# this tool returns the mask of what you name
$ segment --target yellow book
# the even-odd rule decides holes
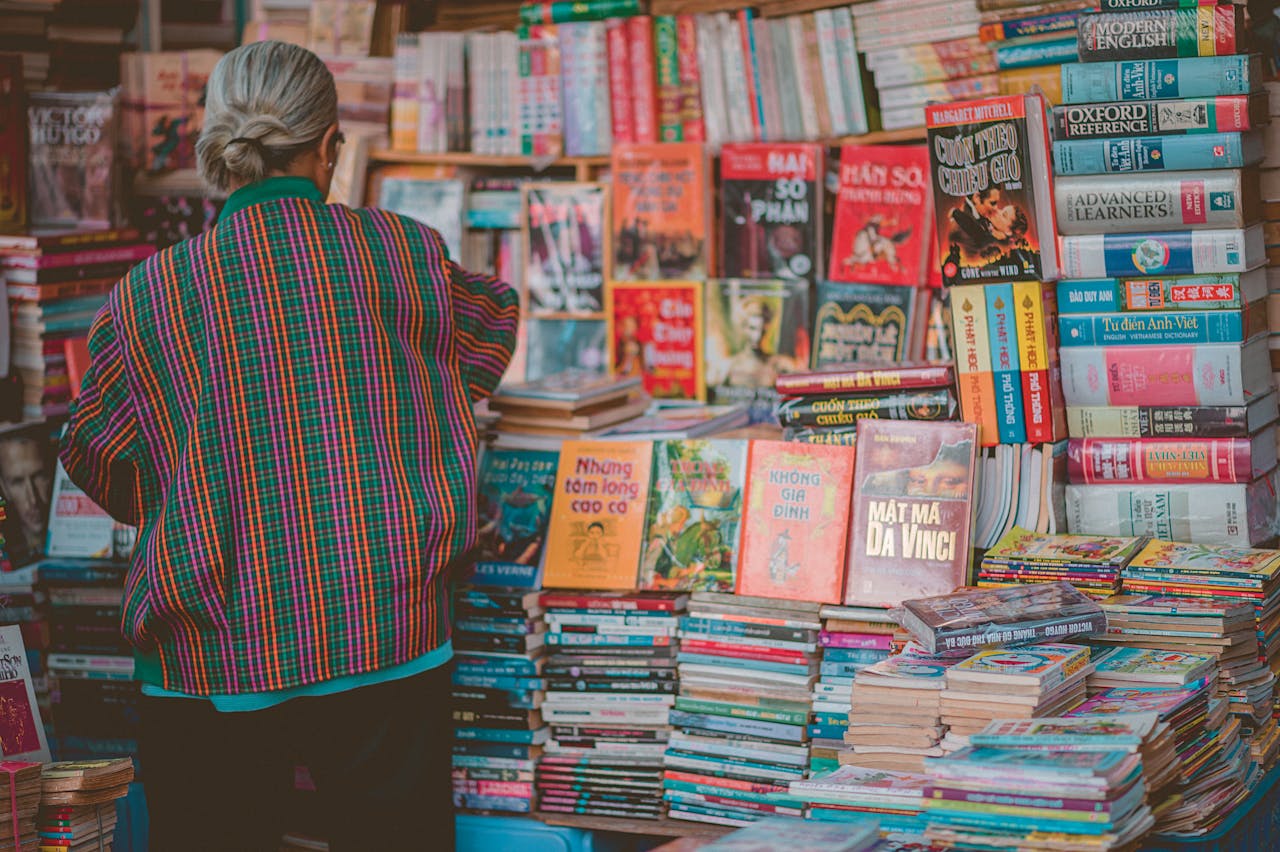
[[[991,446],[999,442],[995,389],[988,333],[985,295],[982,285],[953,286],[951,295],[953,338],[956,355],[957,384],[963,417],[966,421],[978,424],[980,445]]]

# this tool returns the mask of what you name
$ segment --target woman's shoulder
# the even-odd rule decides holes
[[[413,248],[439,254],[446,254],[445,244],[442,237],[438,231],[417,219],[379,207],[352,208],[341,204],[328,204],[327,209],[338,219],[358,223],[371,238],[387,242],[408,240]]]

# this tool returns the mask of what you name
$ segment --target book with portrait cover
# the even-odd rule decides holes
[[[775,383],[779,376],[804,368],[809,363],[809,285],[802,280],[730,278],[708,280],[706,287],[706,326],[705,361],[708,401],[715,403],[749,403],[776,399]]]
[[[115,224],[117,168],[116,159],[118,108],[115,95],[110,92],[33,92],[28,97],[29,161],[29,203],[30,225],[37,227],[61,226],[107,228]]]
[[[814,328],[813,368],[820,369],[855,362],[891,364],[916,359],[920,354],[913,341],[922,345],[920,301],[928,293],[922,288],[877,284],[848,283],[825,281],[818,284]]]
[[[641,550],[653,452],[650,442],[612,441],[565,441],[561,452],[553,501],[557,509],[548,528],[544,578],[544,587],[595,590],[630,590],[636,588],[638,556]]]
[[[833,281],[909,285],[926,284],[933,240],[933,210],[931,201],[930,162],[926,145],[847,145],[840,148],[839,187],[836,196],[828,278]]]
[[[618,378],[640,376],[646,393],[655,398],[701,400],[705,397],[703,373],[703,284],[696,282],[611,282],[606,289],[606,307],[611,374]]]
[[[707,203],[706,156],[701,143],[615,144],[612,153],[612,227],[613,281],[700,280],[709,272],[708,252],[709,213]]]
[[[470,582],[474,584],[521,588],[539,588],[543,553],[551,511],[559,454],[551,451],[489,447],[484,453],[477,479],[477,538],[474,553],[474,565]]]
[[[820,277],[822,261],[821,196],[822,146],[807,144],[741,143],[723,145],[720,154],[721,204],[721,242],[722,274],[732,278],[769,278],[812,281]]]
[[[530,183],[523,187],[523,220],[525,260],[525,278],[528,296],[527,310],[532,314],[595,313],[603,312],[607,226],[607,187],[601,183]]]
[[[974,477],[978,427],[972,423],[866,420],[858,425],[857,442],[858,465],[853,494],[853,512],[848,553],[848,580],[844,603],[853,606],[894,607],[906,599],[945,594],[968,583],[974,511]]]
[[[814,602],[839,603],[844,585],[844,552],[849,520],[850,492],[854,470],[854,449],[850,447],[759,440],[750,442],[742,540],[736,594]]]
[[[1049,148],[1048,119],[1045,98],[1038,93],[932,105],[926,107],[938,255],[945,284],[1057,280],[1059,272]]]
[[[653,468],[640,566],[640,589],[664,591],[733,591],[738,558],[739,536],[747,458],[747,442],[736,440],[690,440],[656,441],[653,446]]]

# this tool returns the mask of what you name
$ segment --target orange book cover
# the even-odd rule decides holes
[[[751,443],[748,461],[747,491],[736,593],[744,595],[839,604],[843,593],[845,573],[845,551],[848,529],[855,455],[853,447],[756,440]]]
[[[709,274],[707,233],[709,225],[706,156],[701,143],[651,143],[614,145],[611,163],[613,190],[612,216],[613,278],[618,281],[701,280]]]
[[[87,336],[67,338],[64,342],[64,351],[72,396],[73,400],[79,396],[79,391],[84,375],[90,365],[90,355],[88,349],[88,340]]]
[[[640,376],[645,392],[654,398],[704,400],[706,390],[703,375],[704,340],[703,305],[704,284],[696,282],[611,282],[606,289],[606,306],[611,373],[617,377]]]
[[[652,462],[652,444],[647,442],[601,441],[566,441],[562,447],[553,500],[554,507],[546,547],[544,587],[595,590],[632,590],[636,588]]]

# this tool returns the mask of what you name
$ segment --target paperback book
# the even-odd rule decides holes
[[[723,145],[720,151],[721,236],[721,272],[727,278],[764,278],[811,281],[821,276],[822,263],[821,192],[822,146],[805,144],[740,143]]]
[[[818,284],[814,329],[815,338],[813,366],[817,369],[853,362],[890,364],[913,359],[912,342],[923,336],[918,333],[925,320],[920,304],[922,289],[889,285],[824,281]]]
[[[774,385],[779,377],[807,366],[811,347],[809,336],[809,285],[803,280],[729,278],[708,280],[706,287],[706,351],[707,401],[718,404],[747,403],[775,398]]]
[[[603,310],[607,232],[607,189],[603,184],[580,183],[543,183],[525,185],[523,215],[525,258],[525,280],[528,296],[527,310],[534,314],[578,313],[597,314]]]
[[[611,373],[616,377],[640,377],[645,392],[657,399],[703,400],[706,390],[703,374],[703,285],[696,282],[611,282],[606,291],[606,306]]]
[[[705,278],[708,271],[708,213],[706,206],[705,154],[700,143],[667,143],[663,144],[622,144],[614,146],[611,164],[613,185],[612,221],[613,281],[698,280]]]
[[[484,453],[477,479],[477,534],[475,560],[471,581],[477,584],[534,589],[539,588],[543,549],[549,524],[559,454],[555,452],[490,447]]]

